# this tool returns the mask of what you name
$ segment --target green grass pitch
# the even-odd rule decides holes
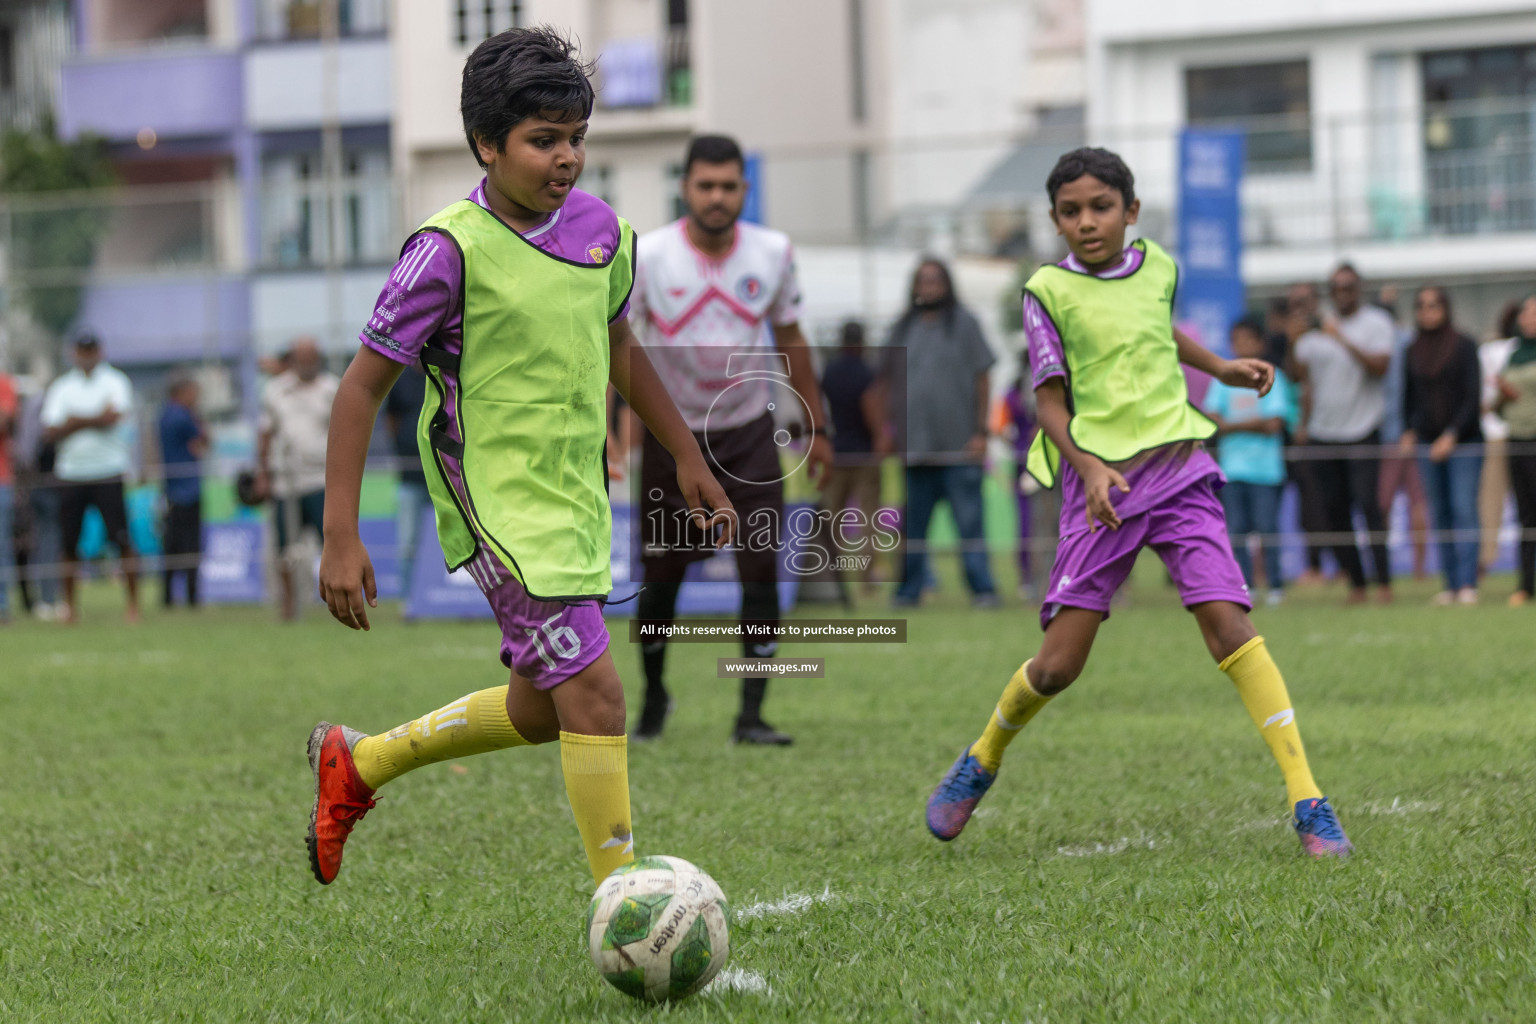
[[[1428,609],[1410,588],[1396,607],[1340,609],[1338,592],[1294,594],[1292,605],[1255,614],[1290,684],[1314,769],[1360,851],[1349,863],[1310,863],[1288,827],[1280,778],[1229,684],[1208,660],[1193,623],[1151,574],[1105,627],[1082,681],[1043,712],[1014,745],[997,785],[960,841],[941,846],[922,827],[923,802],[937,778],[983,723],[1004,680],[1039,641],[1032,609],[970,613],[952,593],[912,616],[907,645],[786,647],[785,654],[827,657],[827,679],[775,683],[768,716],[799,740],[789,751],[727,747],[733,688],[712,678],[717,647],[674,646],[671,671],[680,705],[663,742],[631,751],[637,850],[693,859],[718,879],[737,911],[729,985],[660,1011],[630,1001],[601,982],[583,949],[583,914],[592,888],[563,792],[556,749],[515,750],[428,768],[394,783],[354,834],[339,882],[323,889],[310,878],[302,835],[312,795],[304,739],[319,717],[376,731],[503,679],[491,624],[403,624],[382,608],[372,634],[349,634],[312,608],[305,623],[283,629],[258,609],[151,615],[137,630],[116,624],[116,590],[93,587],[88,624],[74,630],[18,623],[0,635],[0,1021],[71,1021],[718,1021],[1516,1021],[1536,1019],[1536,696],[1536,622],[1528,609]],[[637,655],[622,638],[615,650],[632,698],[638,693]]]

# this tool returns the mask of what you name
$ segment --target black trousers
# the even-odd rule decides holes
[[[1386,522],[1378,497],[1380,458],[1375,455],[1360,457],[1325,458],[1312,461],[1313,472],[1326,518],[1327,532],[1349,538],[1335,542],[1331,548],[1340,567],[1348,576],[1353,587],[1365,587],[1367,579],[1360,553],[1353,539],[1354,528],[1353,511],[1359,510],[1372,537],[1369,545],[1374,569],[1374,582],[1384,586],[1390,584],[1390,570],[1386,541]],[[1321,447],[1345,448],[1351,446],[1379,444],[1379,430],[1363,438],[1346,442],[1311,442]]]
[[[163,525],[165,568],[163,574],[163,604],[168,607],[173,604],[173,579],[177,573],[185,573],[188,606],[198,605],[197,586],[202,543],[201,501],[183,504],[173,503],[168,505]]]
[[[1520,571],[1520,589],[1529,594],[1536,594],[1536,453],[1509,455],[1508,462],[1511,489],[1514,493],[1518,516],[1522,531],[1519,547]],[[1510,443],[1515,445],[1536,444],[1536,439],[1511,439]]]

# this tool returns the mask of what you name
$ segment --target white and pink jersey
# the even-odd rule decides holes
[[[784,326],[799,322],[801,299],[792,246],[786,234],[756,224],[737,222],[734,246],[721,258],[708,257],[691,244],[682,219],[638,238],[635,283],[630,305],[630,320],[688,426],[695,431],[729,429],[750,423],[767,412],[775,378],[788,383],[775,361],[740,357],[740,353],[773,351],[765,325]]]

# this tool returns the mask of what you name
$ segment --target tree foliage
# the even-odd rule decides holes
[[[52,117],[46,117],[35,132],[10,129],[0,134],[0,190],[11,202],[10,247],[11,279],[17,287],[17,298],[25,304],[38,324],[56,335],[62,335],[75,320],[82,302],[84,275],[94,261],[97,246],[109,223],[106,196],[88,194],[114,184],[117,178],[104,140],[86,134],[71,142],[59,139]],[[77,193],[49,198],[46,193]]]

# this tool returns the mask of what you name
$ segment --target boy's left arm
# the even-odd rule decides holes
[[[704,530],[712,532],[716,524],[723,527],[715,546],[721,547],[734,542],[737,531],[737,517],[731,502],[709,469],[693,435],[672,401],[649,358],[637,341],[625,317],[609,323],[610,355],[610,380],[613,386],[677,462],[679,485],[686,503]]]
[[[1257,359],[1223,359],[1210,350],[1199,344],[1175,327],[1173,333],[1177,345],[1179,362],[1208,374],[1226,385],[1256,390],[1261,397],[1268,393],[1274,382],[1274,367],[1265,361]]]

